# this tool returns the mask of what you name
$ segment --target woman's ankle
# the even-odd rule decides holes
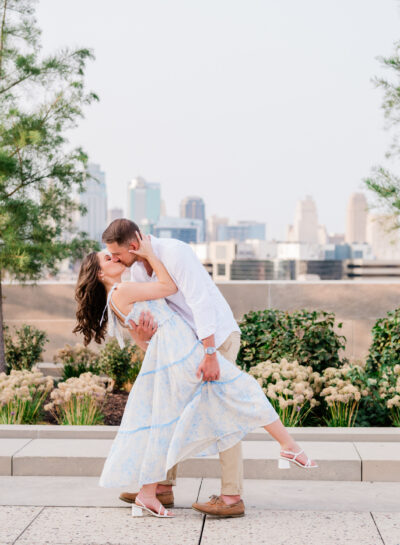
[[[280,446],[281,450],[288,450],[292,451],[297,449],[298,451],[298,445],[294,440],[290,440],[292,441],[281,443]]]

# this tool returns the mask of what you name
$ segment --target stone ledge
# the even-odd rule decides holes
[[[400,444],[391,442],[299,441],[301,445],[310,457],[317,461],[319,468],[306,470],[291,463],[289,470],[278,468],[279,445],[275,442],[267,441],[242,441],[244,469],[244,477],[249,479],[312,480],[400,482]],[[0,474],[18,476],[99,476],[112,444],[112,439],[62,438],[3,438],[0,444]],[[188,459],[178,464],[178,476],[196,478],[202,477],[216,478],[220,476],[220,464],[218,455],[209,457]]]
[[[323,427],[288,427],[289,433],[298,441],[314,441],[323,442],[327,441],[342,442],[400,442],[400,428],[392,427],[369,427],[351,428],[345,427],[341,428]],[[67,439],[71,438],[94,439],[113,439],[118,431],[119,426],[111,426],[97,425],[93,426],[53,425],[23,425],[1,424],[0,429],[0,438],[62,438]],[[273,441],[270,435],[262,428],[258,428],[245,436],[244,441]]]

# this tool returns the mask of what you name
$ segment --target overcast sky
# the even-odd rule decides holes
[[[374,87],[371,77],[383,73],[376,56],[391,54],[394,41],[400,40],[400,2],[396,0],[116,0],[40,0],[37,13],[46,51],[66,45],[93,47],[96,57],[87,70],[88,88],[98,93],[101,101],[87,109],[86,118],[74,132],[72,142],[83,146],[106,173],[110,206],[126,206],[126,182],[138,175],[161,185],[168,215],[177,215],[180,200],[190,194],[200,195],[205,199],[207,215],[227,216],[233,220],[249,219],[267,222],[267,237],[283,238],[287,222],[292,223],[296,201],[310,193],[317,203],[320,223],[325,224],[330,232],[343,232],[348,194],[362,188],[362,180],[383,157],[389,140],[381,108],[382,91]]]

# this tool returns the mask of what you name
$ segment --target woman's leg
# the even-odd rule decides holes
[[[280,419],[278,419],[272,423],[268,425],[264,426],[264,428],[275,440],[279,442],[282,450],[289,450],[293,452],[297,452],[301,450],[301,448],[296,441],[292,438]],[[295,459],[301,463],[305,464],[307,460],[307,456],[304,452]],[[282,455],[293,459],[293,455],[284,454]],[[311,465],[316,465],[315,461],[311,461]]]
[[[138,494],[137,498],[147,507],[158,513],[161,504],[159,500],[157,499],[156,495],[156,491],[158,483],[153,483],[149,484],[143,485]],[[169,514],[173,514],[173,512],[162,507],[161,514],[168,512]],[[135,501],[136,505],[140,505],[140,503]]]

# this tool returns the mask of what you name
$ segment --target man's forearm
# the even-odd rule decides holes
[[[215,338],[214,334],[211,335],[203,339],[202,340],[202,341],[204,348],[211,347],[215,347]]]

